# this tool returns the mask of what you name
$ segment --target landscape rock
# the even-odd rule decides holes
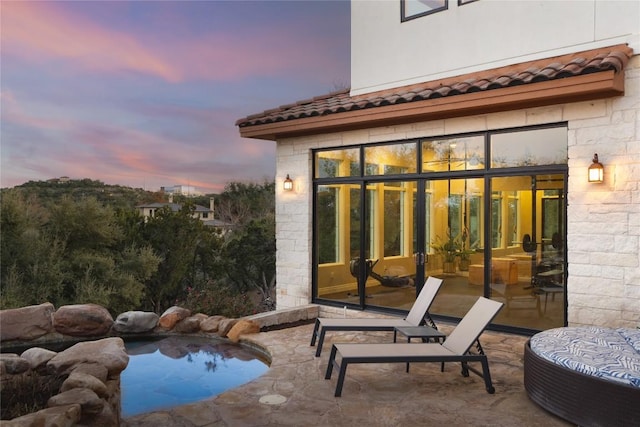
[[[81,424],[89,425],[92,427],[112,427],[116,426],[121,425],[115,412],[110,406],[105,404],[102,410],[99,414],[93,415],[87,423],[83,423],[84,419],[81,419]]]
[[[113,325],[113,330],[124,333],[141,333],[153,330],[157,325],[160,317],[155,313],[151,312],[137,311],[128,311],[119,315],[118,315]]]
[[[226,337],[228,333],[231,329],[238,321],[238,319],[231,319],[227,318],[220,321],[218,331],[218,335],[221,337]]]
[[[84,373],[92,376],[98,379],[104,383],[106,383],[108,378],[108,371],[106,367],[98,363],[81,363],[74,366],[71,372]]]
[[[58,406],[45,409],[10,420],[1,422],[3,427],[70,427],[78,424],[81,418],[81,408],[79,404],[69,404],[71,405]]]
[[[55,309],[52,303],[44,303],[43,304],[13,309],[0,310],[0,323],[2,326],[0,329],[0,341],[19,340],[31,340],[53,331],[52,315]]]
[[[108,397],[107,389],[105,384],[94,376],[84,373],[73,371],[63,383],[60,389],[61,393],[76,388],[86,388],[91,390],[96,393],[100,397]]]
[[[24,351],[21,355],[21,357],[29,362],[31,369],[36,370],[43,366],[57,354],[57,352],[42,348],[38,347],[33,347]]]
[[[200,331],[201,318],[195,316],[191,316],[182,320],[175,324],[173,331],[179,333],[192,333]]]
[[[176,324],[180,321],[190,316],[191,314],[190,310],[176,306],[172,306],[165,311],[160,317],[158,324],[161,328],[168,330],[173,329]]]
[[[75,305],[68,305],[60,307],[53,315],[53,324],[56,331],[65,335],[86,337],[87,336],[104,336],[110,329],[113,324],[113,318],[107,309],[97,304],[77,304]]]
[[[0,362],[4,366],[3,373],[14,375],[20,374],[26,372],[30,369],[30,365],[29,361],[21,357],[16,354],[9,353],[0,354]]]
[[[260,325],[255,322],[247,320],[239,320],[231,329],[227,334],[227,338],[233,342],[238,343],[241,335],[252,334],[260,332]]]
[[[213,316],[208,317],[200,323],[200,328],[202,332],[212,333],[213,332],[217,332],[219,328],[219,324],[221,320],[225,318],[224,316],[217,315]]]
[[[203,313],[198,313],[192,316],[198,319],[200,323],[201,323],[207,319],[209,318],[209,316]]]
[[[88,414],[93,415],[101,413],[105,404],[104,400],[100,399],[96,393],[89,389],[85,388],[75,388],[56,395],[50,398],[47,403],[48,407],[64,406],[78,403],[81,407],[82,417],[84,417]]]
[[[61,373],[65,373],[73,366],[80,363],[97,363],[105,366],[108,372],[109,377],[116,375],[126,368],[129,358],[125,350],[124,341],[118,337],[114,337],[93,341],[83,342],[76,344],[68,349],[59,353],[50,360],[47,364],[50,372]]]

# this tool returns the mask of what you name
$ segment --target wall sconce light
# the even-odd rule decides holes
[[[604,167],[599,161],[597,153],[595,153],[592,162],[588,169],[588,181],[593,182],[602,183],[604,178]]]
[[[283,183],[283,187],[285,191],[292,191],[293,189],[293,181],[290,177],[288,173]]]

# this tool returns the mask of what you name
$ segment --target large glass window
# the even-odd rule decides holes
[[[527,131],[493,134],[491,138],[491,168],[519,167],[546,165],[567,165],[567,128],[546,128]]]
[[[316,257],[313,299],[341,306],[350,305],[363,309],[370,307],[392,310],[408,310],[428,275],[442,278],[444,283],[430,310],[433,315],[462,317],[480,295],[504,302],[505,307],[494,322],[512,328],[539,330],[566,325],[566,250],[566,228],[567,130],[564,125],[551,128],[535,128],[439,138],[315,151],[314,245]]]
[[[339,255],[339,248],[337,240],[338,232],[338,221],[339,207],[338,202],[339,188],[328,186],[319,186],[317,194],[317,204],[318,232],[318,259],[319,263],[334,263],[338,261]]]
[[[315,158],[315,178],[348,177],[360,175],[360,157],[358,148],[352,148],[350,149],[345,149],[317,152]]]
[[[422,142],[422,172],[437,172],[471,170],[484,169],[485,165],[485,159],[484,136],[473,136],[438,140],[430,140]]]
[[[366,147],[364,148],[365,162],[368,166],[365,171],[365,175],[390,175],[416,173],[417,155],[417,147],[415,142],[411,143],[395,144]]]
[[[383,255],[386,257],[401,255],[403,251],[404,233],[404,220],[403,215],[404,211],[403,194],[394,187],[384,192],[384,241],[383,245],[384,249]]]

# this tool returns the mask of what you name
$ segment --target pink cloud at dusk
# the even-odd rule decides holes
[[[90,22],[74,18],[73,14],[64,12],[53,2],[8,2],[3,5],[3,12],[11,17],[4,20],[2,29],[3,45],[11,53],[23,56],[37,62],[41,62],[43,58],[60,57],[75,61],[90,69],[103,71],[127,69],[159,76],[169,81],[179,81],[178,73],[171,64],[152,53],[131,36],[102,28]]]
[[[291,28],[254,29],[245,32],[231,33],[213,31],[207,34],[191,35],[185,39],[159,36],[155,40],[109,29],[97,23],[84,20],[61,7],[62,3],[50,2],[8,2],[2,9],[12,17],[3,22],[2,36],[5,48],[11,53],[39,63],[46,59],[64,58],[92,71],[110,72],[133,71],[158,77],[174,83],[192,79],[221,80],[237,79],[257,74],[274,74],[285,69],[300,69],[303,64],[319,76],[330,66],[322,57],[310,53],[310,45],[322,49],[313,39],[308,39],[305,33],[294,33]],[[286,56],[273,55],[274,50],[288,51]]]
[[[192,185],[204,192],[220,192],[228,182],[273,180],[275,169],[275,143],[241,138],[234,124],[240,117],[335,90],[335,82],[349,82],[349,5],[347,1],[264,1],[152,2],[129,1],[109,2],[2,2],[0,33],[2,40],[0,103],[0,187],[11,187],[32,180],[44,180],[61,176],[96,179],[109,183],[156,190],[163,186]]]

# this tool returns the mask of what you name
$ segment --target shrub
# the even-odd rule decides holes
[[[58,393],[67,376],[53,375],[41,375],[32,371],[19,375],[3,375],[0,393],[1,410],[0,419],[5,420],[9,420],[41,410],[46,408],[47,402],[50,398]]]
[[[191,288],[187,288],[187,293],[185,299],[177,301],[176,305],[191,310],[192,313],[203,313],[209,315],[221,315],[230,318],[234,318],[241,317],[257,313],[256,307],[250,296],[246,293],[239,293],[223,286],[210,286],[205,289],[200,290]]]

